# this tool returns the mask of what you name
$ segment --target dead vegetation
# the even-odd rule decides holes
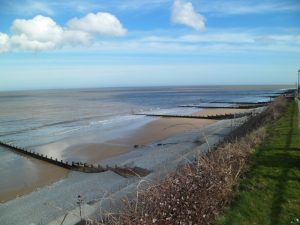
[[[109,224],[120,225],[142,225],[157,224],[166,225],[170,224],[191,225],[204,225],[211,224],[220,211],[230,202],[234,194],[234,190],[237,185],[241,173],[245,171],[248,158],[250,154],[264,139],[267,134],[263,125],[279,117],[284,110],[287,102],[286,99],[280,97],[273,103],[262,113],[251,118],[228,138],[229,142],[224,143],[214,150],[198,159],[196,163],[179,169],[167,178],[161,183],[155,186],[150,186],[138,192],[138,198],[134,200],[125,200],[126,207],[121,214],[110,216],[109,220]]]
[[[277,98],[276,99],[276,100],[270,104],[268,106],[263,112],[257,115],[251,116],[246,123],[245,123],[241,126],[235,130],[227,137],[226,142],[230,142],[235,139],[240,138],[263,126],[269,122],[270,122],[279,118],[278,117],[282,114],[285,109],[287,105],[287,98],[281,96]]]

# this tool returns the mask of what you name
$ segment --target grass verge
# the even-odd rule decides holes
[[[238,193],[230,208],[226,210],[224,214],[217,219],[216,224],[221,225],[248,225],[252,224],[275,225],[300,224],[300,148],[297,106],[295,102],[290,102],[286,111],[280,119],[267,126],[267,138],[261,147],[257,149],[250,159],[250,168],[242,180],[240,184]]]

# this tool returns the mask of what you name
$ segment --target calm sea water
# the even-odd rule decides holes
[[[85,142],[96,142],[100,143],[119,137],[147,123],[154,119],[143,116],[137,116],[132,114],[136,112],[178,113],[189,114],[200,109],[186,108],[178,108],[179,105],[204,103],[209,105],[216,101],[269,101],[268,95],[275,93],[286,87],[274,86],[220,86],[216,87],[210,86],[201,86],[199,87],[171,87],[149,88],[126,88],[104,89],[86,89],[39,91],[0,92],[0,141],[6,142],[38,151],[46,151],[47,155],[60,158],[64,158],[64,150],[70,146],[61,146],[54,151],[53,149],[47,150],[46,146],[52,143],[78,136],[86,136]],[[11,177],[15,176],[15,171],[21,171],[10,169],[16,165],[23,166],[25,171],[29,164],[24,162],[25,159],[11,152],[0,147],[0,179],[5,180]],[[0,190],[9,188],[9,183],[2,183]]]

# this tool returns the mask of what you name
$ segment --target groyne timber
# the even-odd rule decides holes
[[[270,102],[271,104],[271,101],[259,102],[242,102],[226,101],[214,101],[210,103],[224,103],[229,104],[244,105],[260,105],[265,106],[269,104]]]
[[[178,115],[160,114],[156,114],[138,113],[134,115],[141,115],[154,117],[171,118],[181,118],[198,119],[209,119],[216,120],[233,119],[238,118],[246,116],[248,116],[252,115],[252,112],[248,112],[244,113],[228,114],[226,114],[203,116],[184,115]]]
[[[220,106],[206,105],[202,104],[204,105],[180,105],[177,107],[190,108],[201,108],[206,109],[204,108],[211,109],[215,109],[213,108],[222,109],[220,108],[225,109],[252,109],[265,106],[267,105],[258,104],[242,105],[236,105],[224,106]]]
[[[242,102],[224,101],[215,101],[211,102],[205,103],[194,105],[196,104],[182,105],[178,106],[180,107],[193,108],[222,108],[227,109],[225,108],[232,109],[251,109],[260,107],[264,107],[271,103],[273,101],[257,102]],[[228,105],[218,106],[210,105],[211,104],[230,104]]]
[[[56,159],[58,158],[48,157],[47,155],[41,154],[31,150],[27,150],[27,149],[10,144],[6,143],[0,141],[0,146],[13,151],[19,154],[31,157],[63,168],[70,170],[87,173],[97,173],[104,172],[109,170],[114,172],[120,175],[125,177],[138,176],[145,176],[150,173],[150,171],[137,167],[132,168],[126,167],[120,167],[114,166],[116,167],[105,166],[105,167],[98,164],[97,165],[80,162],[76,162],[72,161],[72,162],[61,160]]]

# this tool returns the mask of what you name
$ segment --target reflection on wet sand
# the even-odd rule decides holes
[[[4,202],[29,193],[37,189],[53,183],[62,179],[68,174],[68,170],[47,163],[39,160],[20,155],[4,150],[0,157],[6,160],[5,168],[1,168],[0,173],[1,180],[0,185],[0,202]],[[15,176],[10,176],[13,174]]]

